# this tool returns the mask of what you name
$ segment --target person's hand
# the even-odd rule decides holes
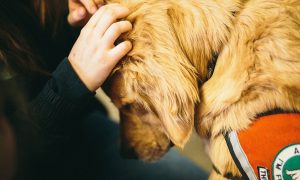
[[[68,0],[69,12],[68,19],[67,17],[68,23],[72,26],[81,26],[85,25],[90,18],[97,10],[99,8],[104,5],[104,0]]]
[[[100,87],[120,59],[130,51],[132,46],[129,41],[122,42],[115,46],[114,43],[121,34],[132,29],[132,24],[128,21],[116,21],[119,19],[126,17],[129,13],[129,9],[117,4],[104,5],[94,14],[86,25],[82,30],[70,53],[69,57],[68,57],[71,64],[75,71],[86,86],[90,91],[94,91]]]

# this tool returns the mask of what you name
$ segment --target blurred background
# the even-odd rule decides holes
[[[201,168],[208,172],[212,169],[212,165],[210,160],[208,156],[205,151],[204,141],[199,137],[195,131],[194,130],[188,142],[183,149],[176,148],[177,151],[185,156],[194,162]],[[108,96],[100,89],[97,92],[97,96],[98,100],[102,102],[106,107],[108,111],[110,117],[113,121],[118,122],[119,122],[119,114],[118,110],[113,104]]]

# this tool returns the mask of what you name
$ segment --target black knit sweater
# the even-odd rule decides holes
[[[65,58],[68,54],[74,39],[72,30],[65,24],[64,28],[54,37],[42,28],[38,23],[37,17],[35,17],[26,1],[16,0],[2,0],[0,7],[0,13],[1,19],[6,18],[5,20],[18,28],[22,35],[28,42],[34,53],[41,63],[43,69],[51,73],[48,75],[34,72],[22,73],[17,74],[8,81],[13,81],[19,91],[27,100],[27,106],[26,111],[17,111],[13,112],[10,118],[13,122],[15,129],[17,142],[18,160],[18,166],[16,179],[66,179],[60,174],[65,171],[66,161],[68,154],[72,149],[80,134],[80,128],[83,118],[92,111],[99,110],[106,113],[104,108],[94,97],[95,93],[88,90],[79,78],[72,68],[67,58]],[[3,43],[0,47],[6,48]],[[5,30],[4,26],[0,28]],[[11,49],[12,53],[15,50]]]

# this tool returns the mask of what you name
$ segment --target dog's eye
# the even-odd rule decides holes
[[[121,110],[126,111],[130,111],[132,107],[131,104],[126,104],[122,106],[121,109]]]
[[[144,115],[148,113],[148,112],[144,106],[140,104],[137,104],[135,108],[136,108],[137,112],[137,114],[141,116],[142,115]]]

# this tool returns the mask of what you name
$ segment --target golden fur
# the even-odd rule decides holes
[[[133,42],[133,49],[116,68],[107,84],[110,89],[109,96],[121,112],[121,124],[123,145],[134,150],[135,154],[140,158],[148,160],[157,159],[167,151],[171,142],[182,148],[190,136],[195,121],[196,132],[210,140],[210,158],[222,174],[230,173],[235,176],[241,176],[230,155],[222,134],[230,130],[239,130],[247,128],[253,121],[257,114],[276,108],[293,111],[300,111],[300,1],[296,0],[210,0],[206,1],[196,0],[123,0],[119,2],[128,7],[132,12],[128,18],[133,24],[133,31],[123,36]],[[213,76],[207,81],[207,66],[213,53],[219,54]],[[210,179],[222,179],[223,177],[213,172]]]

